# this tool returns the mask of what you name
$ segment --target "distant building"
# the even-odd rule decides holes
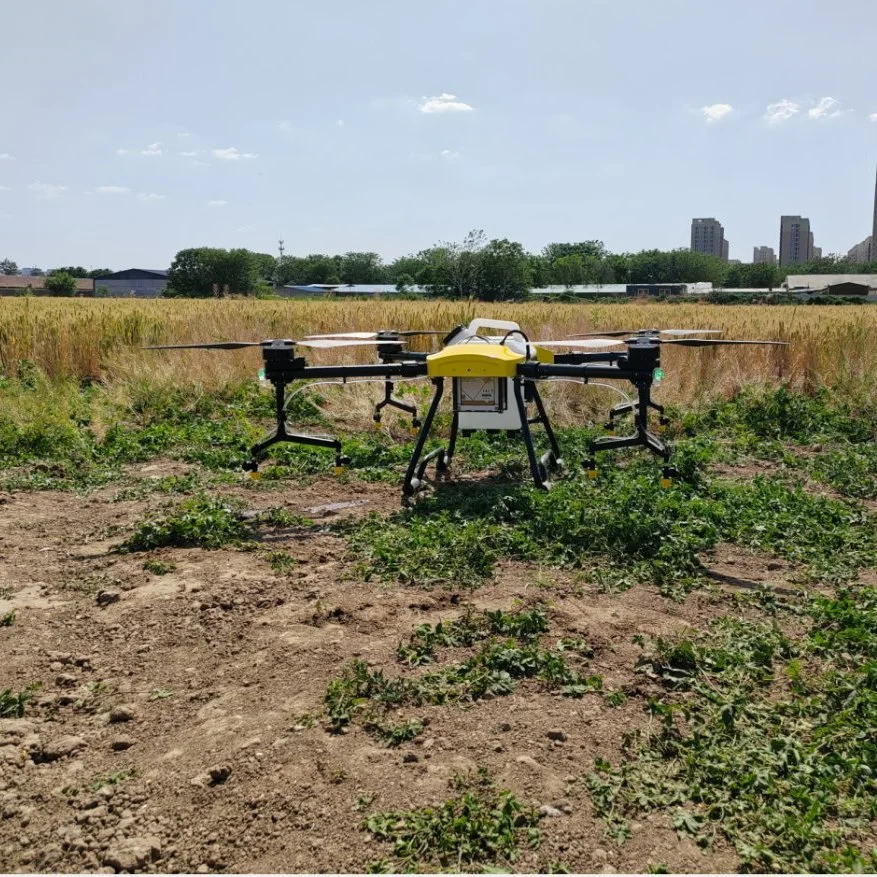
[[[772,247],[766,246],[756,246],[753,251],[753,264],[765,264],[776,265],[776,254]]]
[[[789,292],[823,293],[837,295],[865,295],[877,291],[877,274],[807,274],[805,275],[788,275],[785,284]]]
[[[822,247],[811,246],[811,254],[810,256],[811,260],[817,260],[822,258]]]
[[[785,266],[808,262],[811,257],[811,249],[812,235],[810,229],[810,222],[808,218],[795,215],[785,215],[781,217],[779,262],[780,266]]]
[[[29,291],[37,295],[53,295],[45,288],[46,276],[19,275],[0,275],[0,295],[18,295],[25,294]],[[90,278],[75,278],[75,290],[74,295],[81,296],[92,296],[95,281]]]
[[[720,259],[727,259],[727,248],[725,243],[723,226],[714,218],[693,218],[691,225],[691,251],[712,255]]]
[[[722,245],[722,259],[727,262],[729,261],[729,241],[726,239],[724,239]]]
[[[877,261],[876,255],[873,250],[873,237],[869,236],[849,250],[847,254],[847,261],[857,264],[861,264],[873,261]]]
[[[633,284],[626,284],[627,295],[632,296],[663,296],[684,295],[689,293],[689,284],[685,283],[664,283],[660,284],[646,283]]]
[[[168,285],[168,271],[159,269],[154,270],[146,269],[125,269],[93,280],[96,296],[105,295],[113,297],[152,298],[160,297]]]
[[[395,296],[401,294],[394,284],[289,284],[275,289],[276,294],[285,297],[303,297],[326,296],[330,295],[339,297],[352,296]],[[405,292],[418,293],[426,292],[422,287],[415,285],[410,285],[405,288]]]

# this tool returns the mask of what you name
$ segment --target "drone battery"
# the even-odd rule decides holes
[[[516,430],[521,427],[516,405],[509,406],[509,402],[512,397],[512,379],[492,377],[453,378],[453,397],[454,409],[459,419],[459,428],[464,431],[479,430],[503,431]]]

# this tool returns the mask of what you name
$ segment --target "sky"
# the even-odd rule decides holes
[[[194,246],[244,247],[274,254],[282,237],[287,255],[369,249],[388,260],[479,229],[537,251],[549,242],[601,239],[613,252],[688,246],[691,217],[715,216],[723,223],[731,257],[751,261],[753,245],[778,246],[780,214],[806,215],[823,252],[844,252],[870,234],[877,158],[877,4],[870,0],[736,0],[720,4],[694,0],[279,0],[32,0],[4,5],[0,76],[3,112],[0,124],[0,254],[24,266],[167,267],[178,249]]]

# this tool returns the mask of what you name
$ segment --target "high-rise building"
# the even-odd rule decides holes
[[[822,258],[822,248],[811,245],[811,249],[810,260],[817,260]]]
[[[767,264],[776,265],[776,254],[772,247],[766,246],[754,247],[753,256],[753,264]]]
[[[725,245],[723,225],[714,218],[693,218],[691,225],[691,251],[712,255],[720,259],[727,259],[727,250]]]
[[[848,261],[857,264],[861,264],[876,260],[873,245],[873,236],[869,236],[849,250],[846,257]]]
[[[722,258],[726,263],[729,259],[729,242],[727,239],[723,239],[722,246]]]
[[[811,257],[811,248],[812,236],[810,230],[810,222],[808,218],[795,215],[783,215],[781,219],[779,258],[779,266],[785,266],[807,262]]]

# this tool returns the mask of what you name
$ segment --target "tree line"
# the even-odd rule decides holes
[[[776,265],[727,263],[712,256],[681,249],[667,251],[647,250],[635,253],[611,253],[600,240],[548,244],[538,253],[528,253],[520,243],[504,239],[489,239],[482,230],[472,230],[460,242],[444,241],[421,251],[384,262],[377,253],[351,251],[341,254],[317,254],[278,257],[245,249],[191,248],[178,251],[169,270],[167,295],[198,297],[269,294],[276,285],[391,284],[401,291],[417,286],[434,296],[491,300],[524,298],[531,289],[555,285],[569,288],[582,284],[711,282],[715,288],[777,288],[789,273],[877,273],[877,262],[858,266],[835,254],[808,263],[780,268]],[[48,271],[67,287],[75,277],[100,277],[111,272],[107,269],[86,270],[79,265]],[[7,259],[0,262],[0,273],[18,273],[16,264]]]

